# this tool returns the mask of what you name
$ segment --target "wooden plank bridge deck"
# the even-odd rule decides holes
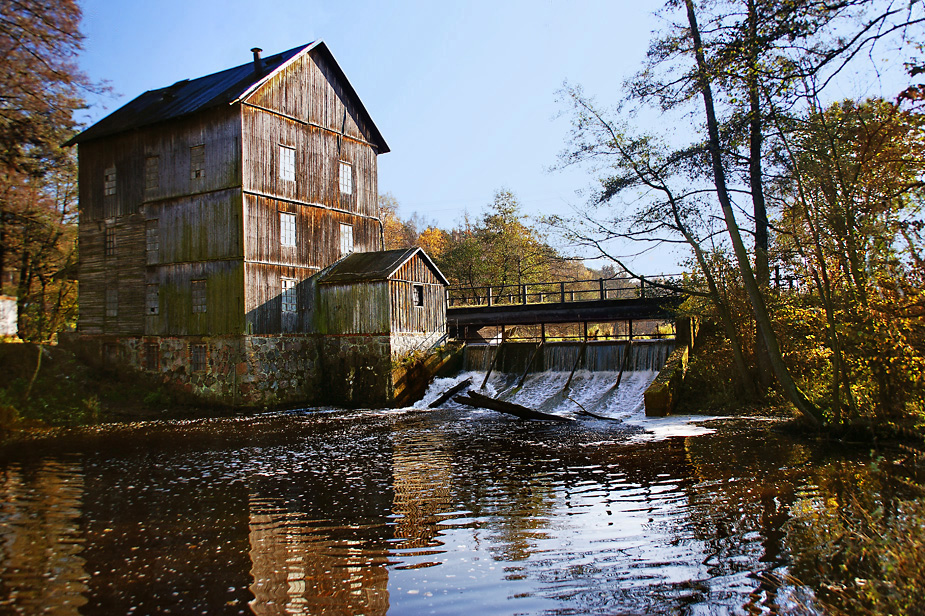
[[[563,324],[581,324],[583,332],[574,337],[588,339],[588,324],[614,323],[619,322],[628,324],[616,338],[633,339],[633,321],[650,321],[673,322],[676,310],[686,297],[669,281],[640,279],[617,278],[596,280],[562,281],[516,285],[497,285],[489,287],[452,287],[447,290],[447,318],[450,336],[463,340],[479,340],[487,337],[478,331],[492,327],[499,328],[501,339],[505,339],[504,328],[519,326],[539,326],[539,332],[534,338],[546,339],[546,325]]]

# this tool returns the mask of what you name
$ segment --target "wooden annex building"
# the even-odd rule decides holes
[[[97,345],[105,360],[146,370],[204,396],[236,405],[306,402],[356,403],[360,400],[325,400],[323,384],[351,376],[325,363],[322,349],[324,333],[316,309],[319,273],[348,255],[382,250],[377,187],[377,156],[390,149],[324,42],[317,42],[263,58],[255,47],[253,62],[142,94],[67,142],[79,146],[79,334],[82,345]],[[379,365],[394,354],[391,343],[376,348],[381,357],[356,357],[357,362]],[[414,268],[426,286],[435,280],[431,268]],[[441,292],[427,295],[428,301],[445,303]],[[406,306],[413,306],[415,287],[409,288]],[[388,386],[378,387],[380,397],[388,398]],[[446,322],[429,321],[442,332]],[[435,267],[422,252],[416,258]]]

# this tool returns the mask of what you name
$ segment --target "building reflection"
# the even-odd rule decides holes
[[[248,502],[252,600],[249,607],[256,615],[345,614],[385,615],[389,610],[388,573],[389,516],[392,500],[390,459],[382,454],[381,441],[352,442],[350,454],[322,461],[313,458],[312,466],[283,462],[275,467],[282,473],[252,477]]]
[[[82,556],[83,546],[79,524],[84,487],[81,465],[77,463],[49,459],[38,462],[35,466],[13,465],[0,470],[0,523],[3,527],[3,540],[0,544],[0,567],[5,573],[0,579],[0,612],[10,608],[16,613],[42,613],[66,616],[79,614],[80,607],[87,603],[86,597],[88,576]],[[43,580],[43,584],[36,584],[35,580]]]
[[[442,545],[438,538],[440,521],[446,519],[454,510],[452,488],[454,473],[452,461],[452,453],[442,431],[431,429],[417,429],[413,424],[421,420],[412,419],[401,423],[394,428],[392,453],[393,467],[393,495],[392,512],[395,517],[393,533],[396,541],[392,547],[396,550],[409,550],[438,547]]]

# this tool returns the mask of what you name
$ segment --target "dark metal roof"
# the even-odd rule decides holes
[[[366,116],[380,153],[387,153],[389,149],[355,91],[323,42],[319,41],[282,52],[262,59],[263,71],[259,76],[254,72],[254,61],[192,80],[181,80],[170,86],[145,92],[66,142],[66,146],[89,141],[188,115],[220,105],[234,103],[264,83],[280,68],[302,52],[315,49],[326,55],[343,83],[346,91],[353,96],[360,111]]]
[[[317,284],[344,284],[387,280],[402,266],[417,254],[421,256],[443,284],[447,286],[448,282],[427,254],[419,247],[384,251],[352,253],[335,264],[320,276]]]

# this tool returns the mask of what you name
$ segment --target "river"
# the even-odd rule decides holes
[[[603,399],[614,373],[578,373],[573,397],[617,419],[579,417],[569,423],[529,421],[453,404],[432,411],[423,407],[456,379],[439,381],[415,409],[346,411],[319,409],[197,421],[166,421],[71,430],[56,437],[23,442],[0,449],[0,614],[710,614],[813,613],[811,592],[788,578],[793,546],[786,527],[794,503],[826,497],[827,477],[863,473],[870,455],[792,439],[761,419],[698,425],[685,418],[645,419],[639,394],[655,372],[628,372],[620,395]],[[567,375],[544,373],[533,376],[517,395],[554,390]],[[495,375],[487,386],[493,391],[511,387],[517,376]]]

